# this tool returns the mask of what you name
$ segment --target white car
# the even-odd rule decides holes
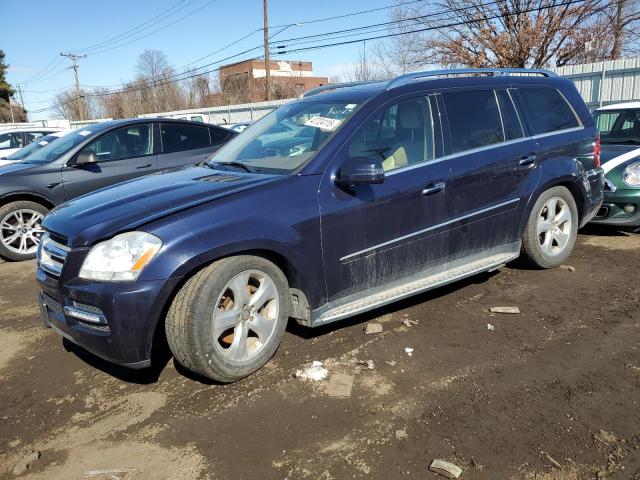
[[[47,134],[62,130],[59,128],[37,127],[20,127],[0,132],[0,158],[8,156],[31,143],[35,140]]]
[[[21,161],[26,158],[34,152],[72,131],[74,129],[66,129],[55,132],[46,134],[40,137],[35,141],[7,156],[0,156],[0,167]]]

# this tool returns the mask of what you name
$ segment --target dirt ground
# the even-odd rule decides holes
[[[13,469],[32,449],[42,454],[20,478],[43,479],[359,479],[442,479],[427,469],[434,457],[448,460],[463,468],[462,479],[521,480],[640,479],[640,235],[595,229],[581,234],[569,263],[575,270],[536,271],[514,264],[331,327],[313,331],[291,324],[279,351],[265,369],[238,383],[230,385],[205,384],[170,361],[151,371],[136,372],[114,367],[69,344],[38,322],[33,262],[0,264],[0,478],[14,478]],[[331,397],[324,394],[325,383],[295,379],[294,372],[315,360],[324,361],[333,374],[342,373],[355,377],[350,397]],[[519,306],[520,315],[490,314],[491,306]],[[367,322],[381,322],[384,332],[366,336],[363,330]],[[373,370],[358,362],[373,360]]]

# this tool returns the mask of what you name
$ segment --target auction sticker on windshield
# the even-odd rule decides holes
[[[324,117],[320,116],[317,116],[312,118],[305,122],[305,126],[310,126],[318,128],[324,131],[333,131],[341,124],[341,120]]]

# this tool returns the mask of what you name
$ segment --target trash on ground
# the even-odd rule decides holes
[[[364,366],[371,370],[375,369],[375,365],[373,361],[374,360],[359,360],[358,363],[359,365]]]
[[[562,465],[552,457],[548,454],[543,452],[547,458],[555,468],[560,469],[562,468]]]
[[[93,470],[85,472],[83,476],[86,478],[89,478],[97,476],[109,476],[109,478],[119,478],[118,475],[124,474],[125,476],[130,473],[136,472],[138,470],[135,468],[127,468],[125,469],[113,469],[97,470]]]
[[[409,347],[405,347],[405,351],[408,356],[412,356],[412,354],[414,350],[413,348]]]
[[[613,434],[610,432],[601,429],[597,434],[594,434],[594,438],[601,443],[609,445],[617,442],[617,437]]]
[[[301,370],[297,370],[295,374],[296,377],[308,380],[315,381],[320,381],[326,378],[329,373],[327,369],[323,367],[323,362],[317,361],[313,361],[311,366],[305,368]]]
[[[21,458],[18,462],[14,467],[12,472],[14,476],[18,476],[22,475],[28,471],[35,462],[39,459],[41,455],[40,451],[35,450],[31,450]]]
[[[490,308],[490,312],[494,313],[513,314],[519,314],[520,312],[519,308],[510,306],[504,307],[499,307],[492,307]]]
[[[403,440],[408,439],[408,435],[406,431],[402,429],[395,431],[395,435],[396,439],[401,440]]]
[[[434,459],[429,467],[430,470],[443,476],[450,479],[455,479],[459,478],[462,473],[462,469],[456,465],[446,461],[438,459]]]
[[[493,331],[495,330],[495,326],[489,323],[487,323],[487,328],[489,331]]]
[[[575,267],[570,265],[560,265],[560,269],[566,270],[570,272],[575,272]]]
[[[416,324],[420,323],[416,320],[415,320],[406,319],[402,322],[405,326],[410,327],[414,325],[418,325]]]
[[[353,376],[341,373],[333,373],[330,378],[327,385],[324,390],[324,393],[329,396],[336,397],[350,397],[353,384],[354,378]]]
[[[379,323],[368,323],[366,326],[365,330],[365,334],[369,335],[370,334],[374,334],[381,333],[383,330],[382,325]]]

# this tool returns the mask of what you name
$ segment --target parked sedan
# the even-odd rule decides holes
[[[8,156],[0,158],[0,167],[6,165],[24,160],[25,159],[36,151],[72,131],[71,129],[67,129],[45,135],[37,139],[37,141],[32,142],[26,146]]]
[[[72,198],[136,177],[167,169],[194,165],[202,161],[237,133],[202,123],[164,119],[129,119],[106,122],[88,126],[76,130],[36,151],[23,161],[0,168],[0,255],[6,259],[18,261],[34,258],[42,230],[40,224],[43,218],[51,208]]]
[[[636,228],[640,226],[640,102],[630,102],[606,106],[599,109],[595,112],[595,118],[600,135],[601,157],[606,178],[605,183],[605,195],[603,204],[593,222],[615,226],[629,227]]]

